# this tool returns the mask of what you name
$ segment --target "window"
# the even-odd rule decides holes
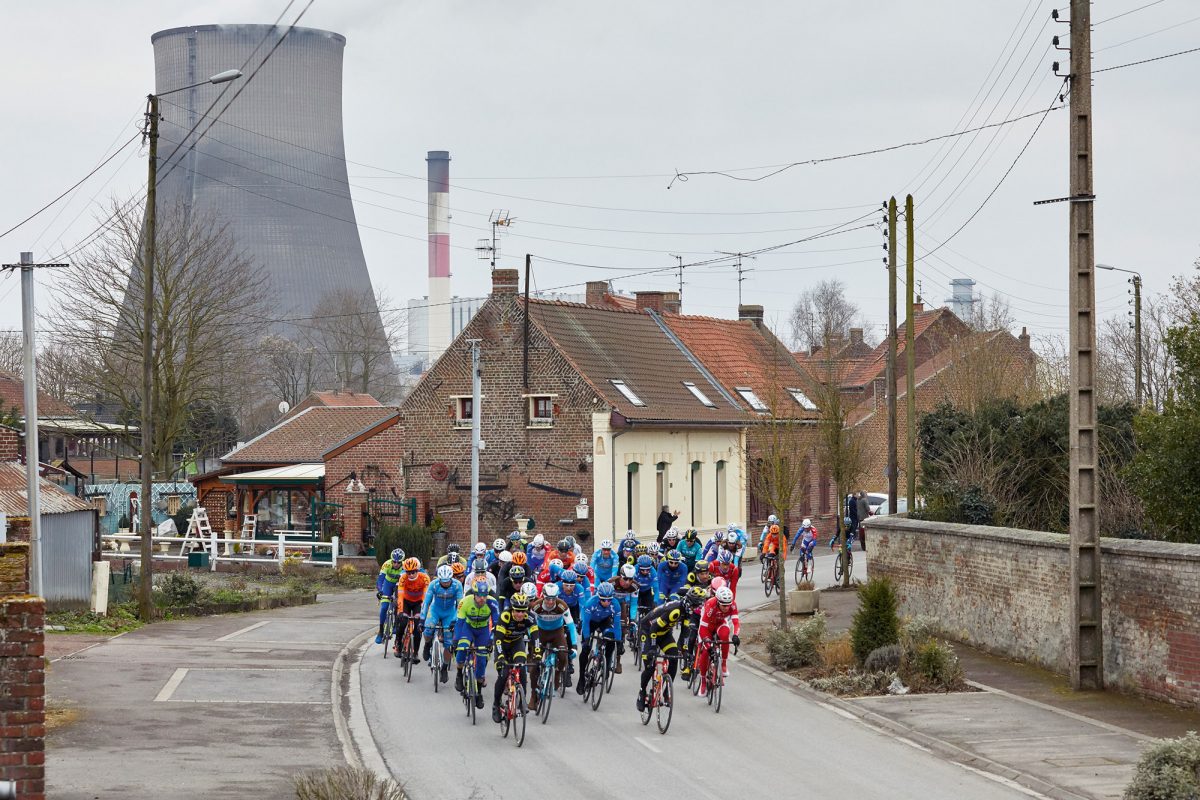
[[[755,393],[750,387],[735,387],[736,391],[749,405],[754,411],[761,412],[769,411],[768,407]]]
[[[646,405],[623,380],[612,379],[610,382],[629,402],[635,406],[642,407]]]
[[[831,492],[830,479],[828,476],[821,476],[819,483],[819,495],[818,499],[819,509],[819,513],[822,515],[828,514],[830,510],[830,490]]]
[[[811,411],[817,410],[817,406],[804,392],[799,389],[789,387],[787,390],[795,400],[804,410]]]
[[[684,381],[683,384],[704,406],[711,408],[715,408],[716,404],[711,401],[695,384],[694,382],[688,381]]]
[[[533,395],[527,397],[528,403],[527,413],[529,427],[553,427],[554,418],[554,399],[552,395]]]
[[[716,506],[715,517],[715,521],[718,525],[722,523],[725,517],[727,511],[725,483],[726,462],[720,459],[716,464],[715,502]]]
[[[627,529],[632,530],[637,530],[635,510],[638,508],[640,501],[640,493],[638,483],[638,469],[639,465],[636,463],[630,463],[627,467]]]
[[[471,396],[453,398],[455,417],[454,424],[456,428],[472,428],[473,406],[473,400]]]
[[[691,527],[696,528],[700,527],[698,519],[703,509],[702,476],[702,465],[700,461],[692,461],[691,466]]]
[[[668,466],[666,462],[658,462],[656,465],[656,496],[655,519],[662,507],[669,503],[668,491],[668,477],[667,472]]]

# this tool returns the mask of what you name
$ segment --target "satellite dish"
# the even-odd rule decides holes
[[[286,401],[281,401],[277,407],[279,414],[286,414],[291,408],[290,404]]]

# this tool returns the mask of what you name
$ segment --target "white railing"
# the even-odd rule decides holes
[[[163,560],[186,560],[191,551],[207,552],[210,557],[210,569],[215,572],[218,561],[237,563],[276,563],[282,566],[286,558],[299,555],[301,563],[337,567],[339,538],[335,536],[328,542],[296,539],[295,536],[311,536],[307,531],[277,531],[274,539],[247,539],[236,537],[218,537],[214,531],[210,537],[186,536],[151,536],[153,558]],[[102,534],[102,558],[135,558],[143,538],[138,534]],[[314,559],[317,552],[329,550],[330,559]]]

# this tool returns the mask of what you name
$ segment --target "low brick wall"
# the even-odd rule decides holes
[[[44,600],[27,595],[27,575],[28,545],[21,543],[0,544],[0,780],[16,780],[16,796],[22,800],[44,800],[44,746],[45,724],[44,695]]]
[[[916,521],[896,517],[873,519],[869,524],[870,574],[889,577],[896,586],[904,614],[926,614],[940,620],[944,635],[997,654],[1033,663],[1060,673],[1069,671],[1069,549],[1066,535],[1013,529]],[[1102,539],[1104,662],[1106,684],[1112,688],[1187,706],[1200,706],[1200,545],[1110,539]]]

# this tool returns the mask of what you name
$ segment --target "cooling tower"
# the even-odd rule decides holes
[[[288,29],[266,25],[201,25],[161,31],[153,35],[156,91],[162,93],[193,84],[228,69],[241,69],[246,77],[223,85],[206,84],[161,98],[158,207],[160,215],[180,205],[189,211],[211,210],[219,214],[235,241],[269,277],[264,288],[276,319],[309,316],[325,296],[342,289],[370,298],[370,312],[378,316],[349,193],[342,126],[342,61],[346,38],[333,32],[295,27],[259,70],[259,65]],[[224,97],[210,113],[209,107],[225,88]],[[240,91],[240,95],[222,112],[226,102]]]

